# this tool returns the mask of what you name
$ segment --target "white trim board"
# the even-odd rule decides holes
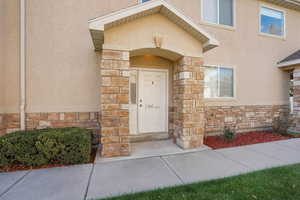
[[[300,59],[295,59],[297,60],[293,60],[284,62],[277,64],[278,67],[285,67],[289,66],[296,65],[300,64]]]

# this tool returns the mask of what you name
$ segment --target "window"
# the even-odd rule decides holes
[[[234,97],[234,73],[232,68],[223,67],[209,66],[205,68],[205,76],[204,83],[205,81],[204,96],[206,98],[223,98]]]
[[[144,3],[149,1],[151,0],[140,0],[140,3]]]
[[[203,2],[202,7],[203,19],[204,21],[209,23],[225,25],[230,26],[234,26],[234,0],[202,0]]]
[[[285,33],[284,34],[285,25],[284,12],[263,6],[262,8],[261,6],[260,19],[260,32],[263,33],[274,35],[283,37]]]

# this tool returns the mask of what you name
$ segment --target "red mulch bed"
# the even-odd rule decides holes
[[[214,149],[226,148],[253,144],[269,142],[281,140],[284,140],[293,138],[300,137],[300,136],[284,135],[282,135],[275,133],[263,131],[261,132],[253,132],[237,134],[232,141],[228,141],[224,139],[222,135],[220,136],[206,136],[204,140],[204,144]]]
[[[72,165],[58,164],[48,164],[50,165],[46,165],[37,167],[31,167],[17,166],[9,168],[0,168],[0,173],[3,172],[10,172],[19,171],[35,169],[39,169],[52,168],[57,167],[70,166]],[[97,152],[97,148],[93,148],[92,147],[91,158],[90,162],[87,163],[94,163],[96,156]]]

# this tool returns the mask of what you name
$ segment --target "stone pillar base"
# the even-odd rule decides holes
[[[104,144],[102,145],[101,154],[102,157],[115,157],[126,156],[130,156],[130,147],[129,143],[119,144],[121,143],[118,143],[114,144]]]
[[[292,132],[299,133],[300,129],[300,67],[296,67],[293,71],[293,90],[294,88],[293,104],[294,108],[292,116],[293,116],[293,122],[295,123],[290,124],[289,130]]]
[[[176,141],[176,143],[180,148],[185,149],[191,149],[198,148],[202,146],[203,146],[203,136],[194,136],[196,137],[181,139],[182,138],[178,138]]]
[[[176,63],[174,67],[173,102],[175,111],[174,112],[174,134],[175,140],[177,145],[184,149],[191,149],[201,147],[203,144],[205,123],[203,94],[204,90],[204,70],[202,66],[202,58],[188,57],[184,57]]]
[[[100,57],[101,81],[101,109],[100,113],[101,135],[101,155],[104,157],[130,156],[129,131],[129,65],[129,51],[108,50],[104,49]]]

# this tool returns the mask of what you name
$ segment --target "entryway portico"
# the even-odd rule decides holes
[[[95,48],[99,53],[99,62],[101,73],[101,108],[100,115],[102,156],[107,157],[130,155],[130,138],[134,135],[153,133],[166,133],[173,138],[177,145],[185,149],[196,148],[203,144],[204,128],[205,123],[203,97],[203,83],[204,77],[202,53],[217,46],[218,42],[196,24],[173,7],[164,1],[158,0],[131,7],[90,21],[89,25]]]
[[[289,89],[290,101],[290,108],[291,114],[290,119],[287,126],[288,130],[287,131],[292,134],[300,134],[300,50],[298,50],[284,59],[282,60],[278,63],[278,67],[282,70],[289,72],[291,77],[292,85]]]

